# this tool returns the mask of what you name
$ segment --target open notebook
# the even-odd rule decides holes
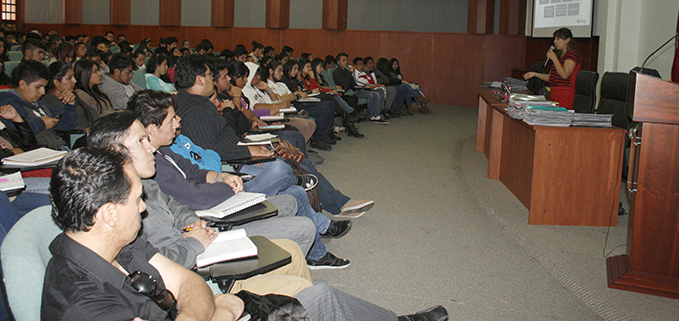
[[[220,262],[255,256],[258,254],[257,246],[248,238],[244,229],[238,229],[219,233],[211,245],[201,254],[197,256],[197,267],[200,268]]]
[[[58,151],[43,147],[2,159],[3,165],[24,166],[36,166],[46,164],[61,159],[68,152],[64,151]]]
[[[194,212],[200,217],[209,217],[222,218],[254,205],[258,204],[266,200],[266,195],[261,193],[257,193],[239,192],[223,202],[208,210],[203,210]]]

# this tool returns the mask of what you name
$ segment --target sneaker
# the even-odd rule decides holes
[[[314,175],[312,174],[305,174],[297,176],[298,180],[296,185],[298,185],[304,188],[307,192],[311,190],[316,187],[318,182],[318,178]]]
[[[322,164],[324,162],[325,158],[319,155],[318,152],[309,149],[308,151],[307,149],[307,155],[308,159],[316,165]]]
[[[364,210],[363,212],[343,213],[341,213],[333,216],[337,220],[345,220],[358,218],[362,216],[366,213]]]
[[[345,204],[341,209],[340,215],[345,215],[353,213],[362,212],[366,212],[371,209],[374,205],[374,201],[370,200],[351,200]]]
[[[351,228],[352,225],[350,221],[331,221],[331,222],[325,233],[321,234],[322,237],[333,238],[340,238],[347,234]]]
[[[445,308],[439,305],[434,307],[433,307],[423,311],[418,312],[414,314],[401,316],[398,317],[398,321],[445,321],[449,320],[448,314]]]
[[[307,259],[307,265],[310,270],[333,269],[344,269],[350,265],[350,262],[351,261],[335,257],[331,252],[327,252],[325,256],[317,260],[313,260]]]
[[[377,124],[388,125],[389,123],[389,121],[383,118],[383,116],[379,115],[381,116],[374,116],[370,117],[370,121]]]

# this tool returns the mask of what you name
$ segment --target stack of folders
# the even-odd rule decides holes
[[[524,119],[526,115],[526,107],[529,106],[540,107],[538,106],[547,107],[555,107],[556,103],[548,100],[541,95],[513,94],[510,97],[508,107],[504,110],[506,110],[509,116],[515,119]]]
[[[565,108],[561,107],[537,106],[529,106],[531,105],[525,107],[526,111],[523,121],[531,125],[536,126],[568,127],[571,125],[574,113]]]
[[[611,128],[613,115],[611,114],[597,114],[579,113],[575,113],[573,116],[572,126],[577,127],[594,127]]]

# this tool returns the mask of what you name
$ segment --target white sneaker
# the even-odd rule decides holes
[[[388,125],[390,122],[380,115],[381,116],[372,116],[370,117],[370,121],[377,124]]]

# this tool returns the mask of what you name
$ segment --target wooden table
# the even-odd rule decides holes
[[[481,88],[479,95],[478,120],[476,150],[485,154],[488,159],[488,178],[500,180],[519,200],[529,211],[529,224],[551,225],[617,226],[625,129],[618,128],[601,128],[533,126],[508,116],[504,109],[508,103],[501,102],[490,88]]]

